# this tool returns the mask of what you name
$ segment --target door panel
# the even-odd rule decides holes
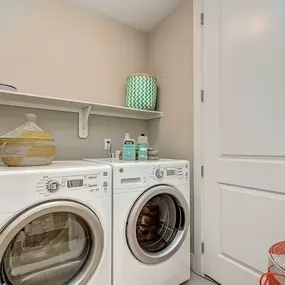
[[[220,8],[220,24],[219,28],[220,52],[219,66],[220,72],[220,98],[221,154],[285,156],[285,137],[282,133],[285,101],[284,90],[284,75],[285,57],[283,56],[285,48],[285,2],[281,0],[252,0],[248,1],[220,0],[218,4]]]
[[[261,272],[267,271],[267,251],[271,245],[285,238],[285,228],[280,226],[280,222],[285,216],[285,134],[283,130],[285,118],[285,79],[283,70],[285,65],[285,2],[281,0],[204,0],[205,23],[204,28],[204,83],[205,95],[203,122],[203,146],[205,173],[204,180],[204,198],[203,227],[205,247],[204,262],[204,272],[224,285],[257,284]]]
[[[246,266],[263,272],[267,272],[267,258],[265,249],[269,249],[269,247],[279,241],[284,239],[284,231],[283,227],[278,226],[280,220],[285,219],[285,213],[284,209],[285,196],[275,193],[262,191],[241,187],[225,185],[220,185],[221,197],[221,237],[222,243],[221,252],[228,257],[240,262]]]

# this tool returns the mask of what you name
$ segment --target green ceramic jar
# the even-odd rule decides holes
[[[149,74],[141,73],[137,73],[127,78],[127,87],[126,106],[130,108],[140,109],[145,110],[155,110],[156,106],[157,94],[157,79]]]

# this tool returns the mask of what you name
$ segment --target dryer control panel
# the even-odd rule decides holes
[[[181,166],[170,166],[164,167],[158,166],[154,168],[153,169],[150,175],[154,180],[161,181],[167,179],[176,179],[180,181],[188,181],[189,177],[189,165],[183,166],[179,165]]]
[[[97,173],[68,176],[44,176],[38,182],[36,186],[36,190],[38,194],[47,197],[58,192],[63,192],[67,193],[67,192],[80,190],[82,192],[102,193],[106,193],[109,191],[109,187],[111,186],[109,182],[110,178],[107,172],[99,172]]]

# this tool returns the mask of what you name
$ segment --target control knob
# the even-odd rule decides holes
[[[47,186],[47,190],[51,193],[56,192],[58,190],[59,190],[60,185],[58,181],[54,180],[52,180],[48,182]]]
[[[163,171],[159,169],[155,171],[157,172],[155,174],[158,179],[162,179],[164,175]]]

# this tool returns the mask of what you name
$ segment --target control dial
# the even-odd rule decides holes
[[[47,189],[50,193],[57,192],[55,191],[59,190],[60,185],[58,181],[54,180],[52,180],[48,182],[47,185]]]
[[[162,179],[164,175],[163,171],[159,169],[157,169],[155,173],[155,174],[158,179]]]

